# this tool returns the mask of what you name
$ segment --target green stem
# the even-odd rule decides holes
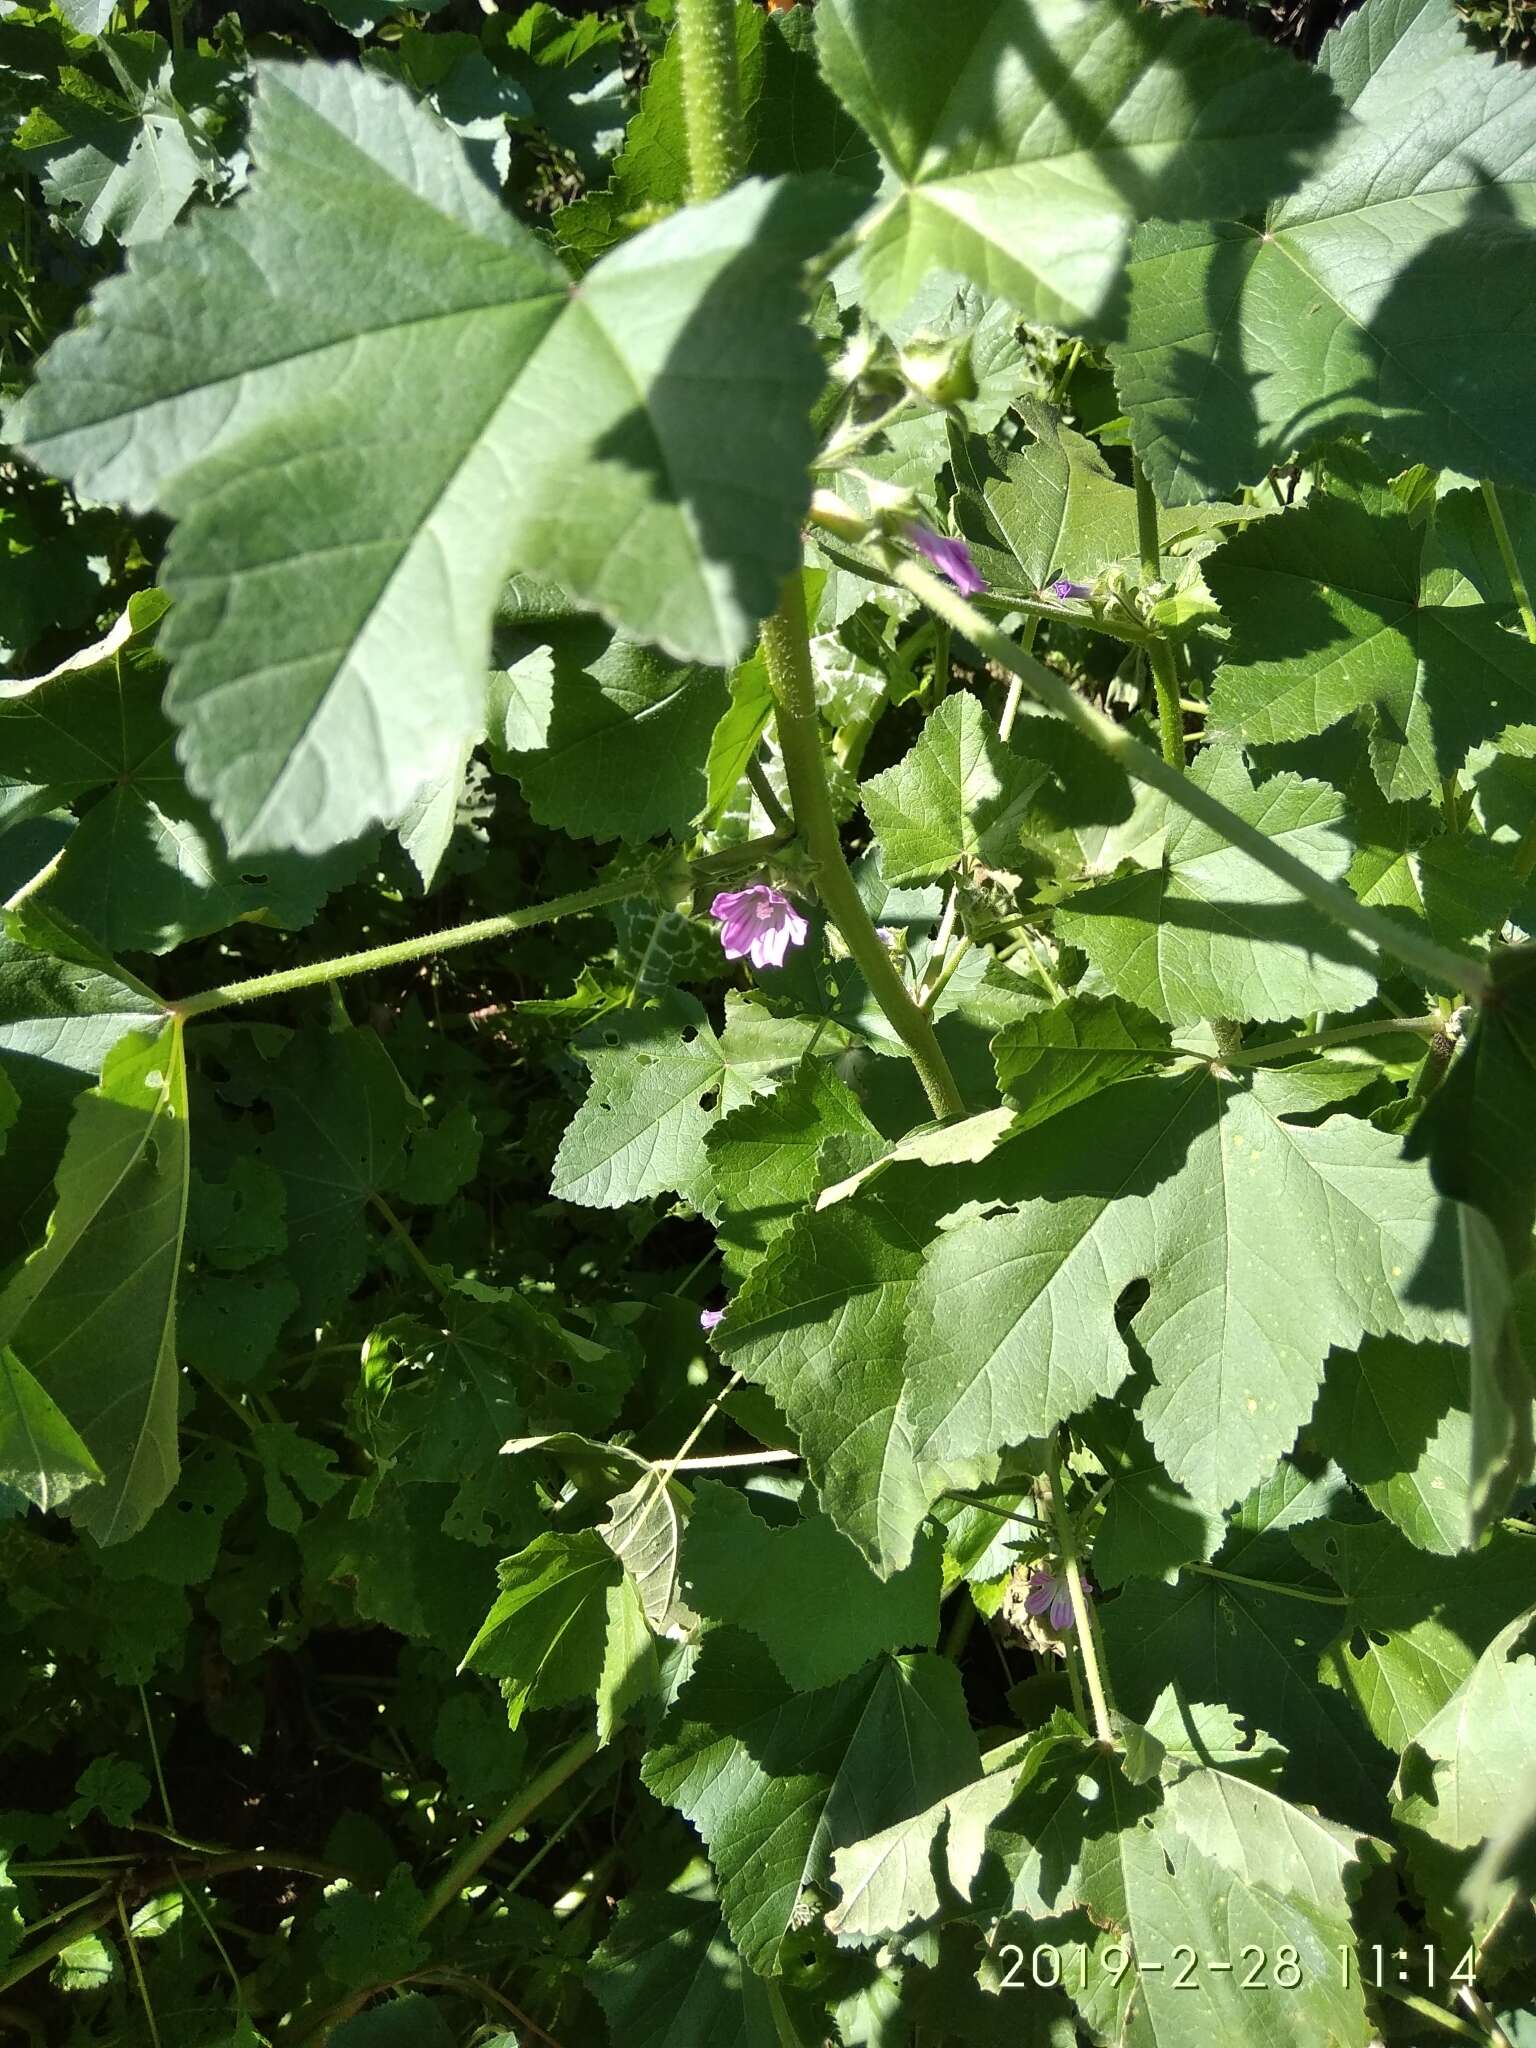
[[[1001,1519],[1017,1523],[1038,1532],[1041,1526],[1037,1517],[1021,1515],[1012,1510],[1006,1509],[976,1494],[951,1489],[945,1491],[941,1497],[981,1509]]]
[[[1171,646],[1159,636],[1148,641],[1148,652],[1156,696],[1162,757],[1166,765],[1182,773],[1185,765],[1183,721],[1175,660]],[[1132,463],[1135,488],[1139,552],[1144,587],[1159,579],[1161,567],[1157,501],[1142,465],[1133,452]]]
[[[1330,1594],[1236,1573],[1200,1563],[1193,1563],[1186,1568],[1216,1579],[1243,1585],[1263,1591],[1314,1603],[1332,1606],[1348,1606],[1347,1598],[1342,1594]]]
[[[695,202],[710,200],[729,190],[743,174],[745,162],[738,83],[734,0],[678,0],[676,30],[680,48],[682,94],[689,167],[689,198]]]
[[[1480,2048],[1491,2048],[1490,2035],[1422,1996],[1397,1990],[1388,1985],[1381,1985],[1383,1993],[1424,2020],[1459,2038],[1480,2044]]]
[[[1147,583],[1157,580],[1160,573],[1160,547],[1157,500],[1140,461],[1133,452],[1132,465],[1135,492],[1139,556],[1143,580]]]
[[[764,813],[775,830],[787,838],[794,837],[794,824],[781,804],[761,763],[754,759],[748,762],[746,773],[748,781]]]
[[[774,1463],[798,1462],[802,1453],[785,1449],[761,1449],[755,1452],[730,1453],[710,1455],[698,1458],[685,1458],[672,1461],[668,1469],[673,1472],[728,1468],[754,1467]]]
[[[0,1970],[0,1993],[5,1992],[59,1955],[76,1941],[93,1932],[115,1916],[117,1909],[117,1895],[115,1891],[110,1897],[97,1903],[56,1929],[47,1939],[15,1957]]]
[[[465,1844],[433,1887],[415,1924],[419,1933],[455,1901],[485,1863],[544,1802],[592,1759],[600,1746],[595,1732],[580,1737],[563,1750],[524,1788],[480,1834]]]
[[[828,788],[811,665],[802,576],[797,571],[785,583],[778,608],[763,625],[762,646],[776,705],[779,742],[796,821],[813,862],[821,900],[884,1014],[907,1047],[932,1107],[940,1117],[964,1114],[965,1106],[928,1016],[916,1003],[878,936],[845,860]]]
[[[185,1019],[354,975],[379,971],[461,947],[506,936],[644,892],[640,878],[633,873],[499,917],[483,919],[399,942],[290,969],[217,986],[165,1006],[170,1014]]]
[[[1242,1049],[1224,1057],[1229,1066],[1251,1067],[1271,1064],[1298,1052],[1339,1044],[1351,1043],[1378,1035],[1402,1035],[1431,1036],[1444,1029],[1444,1019],[1435,1012],[1420,1016],[1371,1020],[1316,1032],[1284,1042]]]
[[[951,629],[943,622],[936,622],[933,655],[933,673],[930,694],[930,706],[936,706],[946,696],[950,685],[951,663]]]
[[[1172,647],[1160,639],[1148,643],[1148,654],[1153,677],[1157,705],[1161,749],[1164,763],[1182,774],[1185,766],[1184,728],[1175,660]]]
[[[129,1922],[124,1902],[120,1893],[116,1901],[118,1917],[143,2011],[152,2048],[161,2048],[161,2039],[153,2006],[145,1980],[136,1942]]]
[[[1105,1676],[1101,1668],[1096,1639],[1080,1569],[1075,1526],[1067,1508],[1058,1443],[1053,1433],[1048,1439],[1046,1481],[1057,1552],[1067,1581],[1073,1610],[1076,1637],[1091,1703],[1096,1737],[1103,1745],[1112,1745],[1115,1739]]]
[[[1520,615],[1526,636],[1531,643],[1536,644],[1536,613],[1524,574],[1515,552],[1499,498],[1493,483],[1483,481],[1482,491],[1491,526]]]
[[[1391,958],[1401,961],[1429,980],[1478,997],[1489,986],[1486,964],[1448,949],[1361,903],[1347,890],[1324,879],[1173,767],[1071,688],[1065,680],[1020,651],[965,600],[918,563],[902,559],[893,565],[893,578],[973,642],[987,656],[1023,682],[1042,703],[1076,727],[1135,778],[1162,793],[1238,847],[1334,921]]]
[[[141,1683],[138,1688],[142,1711],[166,1828],[174,1829],[175,1823],[162,1766],[162,1761],[146,1691]]]
[[[452,1291],[439,1271],[417,1244],[404,1224],[383,1196],[371,1192],[368,1201],[430,1288],[444,1300],[450,1299]]]
[[[958,1663],[970,1638],[977,1616],[977,1610],[967,1587],[962,1585],[959,1590],[959,1604],[944,1637],[940,1654],[950,1662]]]
[[[1005,744],[1009,742],[1016,722],[1024,687],[1022,679],[1016,676],[1011,681],[998,723],[999,736]],[[1025,653],[1032,653],[1040,622],[1034,618],[1026,618],[1019,629],[1019,644]]]

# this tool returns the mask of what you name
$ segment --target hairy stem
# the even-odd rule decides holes
[[[812,673],[802,577],[796,572],[785,583],[778,608],[764,624],[762,638],[765,661],[776,704],[778,737],[796,821],[814,863],[821,900],[884,1014],[906,1046],[937,1116],[963,1115],[965,1106],[929,1017],[916,1003],[878,936],[844,857],[828,787]]]
[[[1111,1745],[1115,1741],[1105,1676],[1102,1670],[1078,1556],[1077,1533],[1067,1507],[1058,1444],[1054,1434],[1048,1440],[1046,1483],[1057,1552],[1068,1583],[1075,1625],[1075,1632],[1091,1704],[1096,1737],[1102,1744]]]
[[[1528,640],[1536,645],[1536,612],[1524,574],[1513,546],[1501,504],[1494,485],[1484,480],[1482,491],[1491,526]]]
[[[1488,988],[1488,969],[1483,962],[1444,947],[1360,902],[1347,890],[1324,879],[1174,768],[1071,688],[1065,680],[1020,651],[965,600],[918,563],[902,559],[893,566],[893,579],[948,621],[997,664],[1019,678],[1043,704],[1076,727],[1136,779],[1160,791],[1246,853],[1340,926],[1355,933],[1381,954],[1403,962],[1430,981],[1478,996]]]
[[[676,30],[680,48],[683,107],[689,166],[689,197],[694,203],[711,199],[729,190],[743,174],[745,163],[738,85],[734,0],[678,0]]]
[[[499,917],[484,919],[367,950],[218,986],[166,1005],[168,1012],[184,1019],[362,973],[379,971],[457,948],[496,939],[642,893],[641,879],[633,873]]]

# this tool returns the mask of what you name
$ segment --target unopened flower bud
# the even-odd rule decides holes
[[[917,336],[900,354],[899,367],[904,380],[915,394],[937,406],[951,406],[976,397],[978,388],[972,364],[970,336],[938,341]]]

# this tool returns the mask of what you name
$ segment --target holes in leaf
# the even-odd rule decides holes
[[[699,1100],[699,1107],[708,1113],[713,1110],[718,1100],[719,1089],[711,1088],[702,1095]]]
[[[1365,1631],[1359,1627],[1351,1632],[1348,1645],[1350,1657],[1356,1661],[1363,1661],[1368,1654],[1369,1640]]]

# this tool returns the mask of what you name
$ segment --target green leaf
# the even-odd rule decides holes
[[[1017,856],[1019,823],[1031,794],[1044,777],[1040,767],[1012,756],[977,698],[964,691],[948,696],[930,716],[917,743],[901,762],[865,783],[860,790],[864,808],[880,843],[882,872],[888,884],[943,875],[960,859],[1003,867]]]
[[[1443,945],[1464,948],[1498,933],[1517,901],[1520,884],[1503,849],[1469,831],[1424,829],[1418,814],[1424,806],[1381,806],[1379,820],[1356,805],[1351,818],[1361,843],[1347,875],[1348,885],[1363,904],[1399,911]]]
[[[453,2038],[437,2001],[413,1992],[399,1993],[342,2022],[332,2035],[334,2048],[452,2048]],[[340,15],[367,4],[366,0],[326,0],[327,10]],[[237,2037],[230,2048],[261,2048],[260,2039],[253,2034],[249,2042],[243,2037]]]
[[[842,1896],[827,1921],[840,1942],[869,1943],[937,1919],[945,1905],[934,1871],[941,1869],[951,1891],[968,1900],[982,1862],[986,1833],[1013,1798],[1022,1773],[1015,1767],[1001,1766],[919,1813],[839,1851],[833,1861],[833,1880]]]
[[[112,1047],[129,1031],[154,1027],[165,1014],[154,994],[122,970],[88,960],[56,957],[29,944],[8,919],[9,929],[0,936],[0,1069],[19,1098],[19,1112],[8,1138],[4,1174],[0,1178],[0,1222],[22,1227],[28,1240],[40,1241],[47,1212],[37,1213],[50,1185],[76,1097],[98,1076]]]
[[[1016,1130],[1026,1130],[1100,1091],[1106,1085],[1142,1072],[1170,1047],[1166,1028],[1131,1004],[1075,993],[1053,1007],[1007,1024],[991,1042],[1000,1091],[1017,1116]]]
[[[459,1668],[477,1670],[501,1680],[513,1728],[527,1709],[581,1700],[596,1691],[603,1667],[608,1634],[608,1593],[620,1583],[623,1568],[595,1531],[547,1532],[499,1567],[500,1594],[463,1657]]]
[[[94,1457],[57,1405],[9,1348],[0,1349],[0,1484],[14,1489],[46,1512],[57,1510],[83,1487],[102,1480],[103,1475]]]
[[[626,1573],[607,1590],[603,1655],[595,1690],[598,1739],[603,1744],[610,1742],[634,1709],[661,1690],[660,1666],[645,1607],[634,1580]]]
[[[1308,1435],[1331,1455],[1377,1509],[1419,1548],[1450,1556],[1467,1546],[1473,1533],[1469,1488],[1473,1432],[1468,1403],[1468,1362],[1465,1352],[1450,1346],[1411,1346],[1398,1339],[1372,1338],[1357,1353],[1334,1352]]]
[[[93,1813],[99,1811],[109,1826],[127,1828],[150,1796],[150,1780],[139,1767],[114,1755],[97,1758],[88,1766],[75,1785],[76,1797],[65,1813],[70,1826],[77,1827]]]
[[[1126,1081],[1041,1126],[1027,1146],[1009,1147],[991,1193],[1012,1209],[941,1234],[911,1292],[905,1400],[916,1440],[928,1456],[973,1456],[1042,1434],[1120,1385],[1131,1367],[1113,1318],[1117,1297],[1134,1278],[1150,1280],[1150,1297],[1131,1322],[1156,1378],[1139,1411],[1154,1451],[1200,1507],[1220,1508],[1243,1495],[1290,1445],[1312,1408],[1329,1345],[1357,1343],[1363,1331],[1430,1337],[1456,1325],[1446,1312],[1416,1305],[1436,1266],[1434,1198],[1426,1175],[1399,1159],[1397,1141],[1348,1116],[1311,1128],[1281,1123],[1250,1092],[1201,1067],[1181,1076]]]
[[[98,48],[108,62],[62,69],[57,85],[23,123],[15,139],[19,153],[40,178],[50,203],[64,210],[76,237],[89,248],[108,234],[127,247],[165,235],[197,188],[214,189],[225,182],[226,170],[218,151],[220,131],[235,105],[236,68],[196,52],[172,52],[159,36],[142,33],[99,35]]]
[[[643,1765],[642,1780],[657,1797],[681,1810],[702,1836],[715,1869],[725,1921],[747,1964],[764,1971],[783,1966],[802,1900],[827,1884],[833,1853],[844,1844],[930,1803],[977,1773],[979,1761],[956,1668],[938,1657],[881,1658],[835,1687],[797,1694],[787,1686],[763,1647],[736,1630],[718,1629],[706,1636],[696,1668]]]
[[[445,1485],[374,1485],[362,1500],[354,1483],[344,1488],[326,1507],[302,1525],[298,1538],[308,1577],[344,1582],[357,1615],[427,1644],[456,1660],[484,1617],[492,1572],[482,1551],[445,1533],[444,1524],[454,1499],[454,1489]]]
[[[848,1677],[882,1650],[931,1649],[936,1645],[942,1552],[932,1536],[921,1537],[911,1564],[882,1582],[854,1545],[823,1515],[808,1513],[789,1527],[772,1527],[755,1516],[746,1494],[707,1481],[697,1489],[684,1541],[681,1565],[682,1584],[692,1606],[709,1619],[749,1630],[766,1645],[784,1679],[797,1690],[828,1686]]]
[[[1252,1779],[1220,1768],[1192,1768],[1173,1780],[1165,1795],[1167,1811],[1180,1831],[1200,1853],[1228,1870],[1241,1887],[1263,1887],[1282,1896],[1302,1898],[1348,1928],[1350,1899],[1372,1862],[1384,1859],[1385,1845],[1328,1819],[1312,1808],[1293,1804]],[[1361,1852],[1368,1844],[1373,1853],[1368,1861]]]
[[[1510,393],[1527,387],[1534,336],[1524,287],[1536,221],[1536,165],[1524,75],[1471,44],[1448,0],[1374,0],[1325,38],[1319,64],[1354,117],[1335,148],[1255,232],[1232,206],[1194,227],[1148,226],[1137,237],[1132,259],[1128,337],[1111,359],[1137,448],[1165,503],[1226,494],[1321,440],[1357,432],[1396,456],[1536,488],[1536,430],[1529,407],[1510,404]]]
[[[1281,1783],[1297,1796],[1314,1802],[1335,1819],[1375,1827],[1385,1822],[1384,1792],[1391,1775],[1391,1760],[1342,1693],[1319,1682],[1319,1659],[1335,1634],[1341,1609],[1294,1597],[1287,1587],[1300,1581],[1315,1590],[1317,1579],[1299,1569],[1296,1554],[1284,1536],[1272,1535],[1230,1546],[1217,1568],[1245,1574],[1246,1582],[1189,1573],[1173,1588],[1138,1577],[1100,1611],[1100,1626],[1120,1708],[1132,1716],[1149,1715],[1173,1672],[1181,1699],[1220,1703],[1284,1745],[1287,1756]]]
[[[241,1270],[283,1251],[287,1243],[284,1185],[278,1174],[250,1155],[236,1155],[224,1180],[212,1182],[193,1169],[187,1231],[188,1254],[223,1271]]]
[[[302,1525],[306,1505],[321,1506],[337,1492],[343,1482],[341,1475],[333,1471],[337,1453],[311,1439],[303,1437],[291,1424],[275,1422],[254,1425],[251,1432],[252,1447],[261,1463],[268,1518],[274,1527],[294,1534]]]
[[[652,1011],[610,1017],[575,1045],[593,1074],[588,1097],[565,1132],[556,1161],[552,1192],[559,1198],[590,1207],[611,1208],[673,1190],[701,1209],[707,1206],[709,1171],[704,1142],[713,1124],[771,1084],[773,1075],[803,1052],[815,1026],[803,1019],[776,1020],[739,998],[727,1002],[725,1031],[717,1037],[695,999],[674,992]]]
[[[162,614],[140,598],[103,641],[38,678],[8,683],[0,703],[0,738],[9,771],[51,788],[57,803],[88,801],[51,872],[27,898],[72,920],[112,951],[165,950],[257,914],[286,927],[309,923],[328,893],[355,878],[372,844],[352,842],[317,860],[283,852],[237,863],[228,858],[207,808],[189,795],[175,756],[175,730],[160,708],[166,665],[142,635]]]
[[[1214,1558],[1226,1534],[1222,1517],[1194,1501],[1183,1487],[1169,1477],[1155,1457],[1142,1429],[1124,1397],[1095,1403],[1076,1428],[1113,1479],[1092,1544],[1092,1575],[1098,1586],[1110,1588],[1142,1575],[1172,1582],[1181,1566]]]
[[[725,1932],[719,1906],[706,1889],[691,1892],[635,1890],[621,1902],[611,1929],[591,1960],[592,1990],[607,2019],[611,2039],[632,2048],[783,2048],[783,2038],[774,2021],[771,1986],[744,1965]]]
[[[175,1301],[189,1173],[186,1071],[180,1020],[153,1035],[132,1032],[108,1052],[99,1085],[79,1099],[58,1177],[58,1197],[46,1242],[15,1274],[0,1301],[0,1340],[63,1413],[103,1472],[103,1483],[71,1503],[72,1518],[104,1544],[122,1541],[141,1528],[176,1480]]]
[[[1135,490],[1117,480],[1095,443],[1065,425],[1055,411],[1039,405],[1025,408],[1026,420],[1037,438],[1020,450],[998,450],[972,438],[957,459],[956,520],[970,543],[974,560],[994,591],[1036,596],[1057,576],[1088,584],[1103,568],[1122,563],[1139,567],[1140,544]],[[1230,505],[1199,506],[1187,510],[1158,507],[1159,539],[1164,550],[1220,527],[1264,516],[1253,508]]]
[[[1110,1990],[1106,1982],[1105,1939],[1089,1963],[1087,1995],[1079,1999],[1106,2034],[1134,2048],[1261,2048],[1277,2037],[1363,2048],[1373,2039],[1360,1968],[1342,1969],[1338,1949],[1353,1946],[1349,1916],[1333,1897],[1318,1901],[1312,1871],[1295,1871],[1302,1881],[1289,1890],[1235,1880],[1231,1866],[1201,1851],[1170,1812],[1119,1837],[1118,1856],[1103,1859],[1104,1874],[1088,1900],[1096,1920],[1110,1913],[1136,1959]],[[1276,1856],[1274,1827],[1266,1844],[1254,1845],[1253,1860],[1262,1867],[1292,1868],[1301,1859]]]
[[[215,1440],[195,1445],[183,1463],[172,1490],[141,1529],[114,1546],[101,1560],[102,1575],[111,1582],[148,1577],[179,1586],[203,1583],[213,1577],[220,1553],[223,1528],[247,1492],[245,1469],[233,1447]]]
[[[838,1138],[874,1147],[880,1143],[879,1134],[828,1062],[807,1056],[771,1095],[758,1096],[734,1109],[710,1128],[705,1144],[715,1195],[714,1216],[717,1236],[729,1273],[743,1277],[819,1191],[824,1179],[820,1163],[823,1145]]]
[[[1227,543],[1207,564],[1207,579],[1232,628],[1232,639],[1212,697],[1209,732],[1250,744],[1293,740],[1318,733],[1356,713],[1369,713],[1372,765],[1384,794],[1396,801],[1439,792],[1475,744],[1536,713],[1536,649],[1501,629],[1498,607],[1478,602],[1440,550],[1432,522],[1374,514],[1348,502],[1316,496],[1300,509],[1259,523]]]
[[[876,143],[887,173],[887,201],[863,236],[863,276],[873,309],[895,315],[935,270],[957,272],[1014,303],[1030,319],[1085,333],[1115,331],[1123,254],[1134,222],[1251,210],[1292,183],[1297,169],[1336,126],[1336,111],[1320,80],[1230,26],[1183,15],[1146,17],[1110,0],[990,0],[976,8],[924,0],[830,0],[817,11],[823,69],[830,85]]]
[[[561,266],[476,178],[458,141],[402,88],[352,68],[258,64],[251,144],[257,167],[249,193],[136,254],[129,272],[97,293],[93,324],[59,340],[7,429],[29,454],[91,493],[178,518],[165,584],[178,601],[164,640],[175,670],[167,699],[191,787],[210,802],[232,849],[329,847],[400,814],[482,728],[490,614],[507,569],[534,566],[630,633],[681,658],[725,664],[741,653],[797,556],[821,363],[798,320],[796,273],[849,216],[836,189],[750,185],[652,229],[606,258],[573,294]],[[376,435],[380,385],[413,391],[410,431]]]
[[[937,1455],[926,1450],[914,1432],[903,1366],[905,1311],[932,1225],[935,1176],[910,1166],[894,1169],[858,1200],[796,1218],[749,1275],[715,1337],[731,1364],[769,1392],[794,1431],[825,1511],[883,1575],[908,1564],[918,1528],[930,1503],[947,1487],[971,1487],[993,1477],[996,1461],[976,1451]]]
[[[1536,1713],[1536,1660],[1528,1652],[1533,1615],[1529,1610],[1517,1616],[1493,1639],[1457,1690],[1434,1717],[1417,1730],[1404,1757],[1395,1812],[1399,1820],[1453,1847],[1468,1848],[1499,1832],[1506,1820],[1511,1789],[1528,1763],[1532,1720]]]
[[[1213,1016],[1275,1022],[1324,1010],[1353,1011],[1373,995],[1376,981],[1364,949],[1259,863],[1166,799],[1154,797],[1143,805],[1144,826],[1128,872],[1073,893],[1055,919],[1055,934],[1083,950],[1115,993],[1176,1024]],[[1328,881],[1340,880],[1350,860],[1344,800],[1332,787],[1285,772],[1255,785],[1235,748],[1202,751],[1191,770],[1191,779]]]
[[[1536,1113],[1536,958],[1528,948],[1496,952],[1472,1037],[1407,1137],[1405,1154],[1427,1159],[1436,1188],[1458,1203],[1472,1341],[1470,1490],[1473,1534],[1482,1534],[1530,1476],[1536,1456],[1532,1417],[1533,1363],[1513,1315],[1511,1288],[1531,1266],[1531,1230],[1536,1220],[1536,1172],[1526,1134]]]
[[[932,1167],[981,1163],[1016,1133],[1017,1123],[1010,1109],[997,1108],[942,1123],[919,1126],[819,1194],[815,1206],[820,1210],[850,1198],[872,1179],[892,1166],[913,1162]]]
[[[590,619],[548,628],[553,658],[550,712],[538,752],[513,753],[510,763],[536,820],[582,837],[637,842],[665,832],[681,833],[706,803],[706,780],[701,762],[728,700],[721,671],[680,664],[617,637]]]
[[[320,1953],[326,1974],[341,1986],[352,1988],[370,1987],[405,1976],[425,1963],[428,1951],[417,1926],[426,1901],[413,1882],[409,1866],[400,1862],[378,1894],[370,1894],[348,1884],[331,1891],[315,1916],[320,1936]]]
[[[1531,1231],[1536,1222],[1536,1165],[1524,1137],[1536,1115],[1536,953],[1527,948],[1498,952],[1490,966],[1491,986],[1482,1001],[1470,1041],[1411,1133],[1406,1147],[1411,1156],[1427,1158],[1436,1185],[1445,1195],[1483,1210],[1495,1228],[1515,1276],[1529,1260]]]
[[[1347,1695],[1381,1742],[1399,1752],[1442,1708],[1510,1617],[1536,1603],[1536,1546],[1507,1530],[1497,1528],[1478,1551],[1452,1558],[1430,1556],[1413,1548],[1394,1528],[1375,1521],[1363,1524],[1324,1520],[1294,1532],[1296,1550],[1337,1579],[1347,1603],[1320,1665],[1325,1681]]]
[[[368,1238],[362,1214],[367,1198],[393,1185],[402,1169],[406,1135],[420,1115],[377,1035],[367,1028],[298,1034],[283,1051],[262,1091],[273,1103],[274,1127],[259,1147],[259,1158],[281,1177],[285,1192],[288,1232],[287,1267],[299,1289],[304,1312],[319,1321],[355,1289],[366,1265]]]

